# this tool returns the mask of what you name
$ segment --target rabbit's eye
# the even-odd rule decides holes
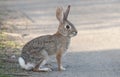
[[[68,25],[66,25],[66,29],[70,29],[70,26]]]

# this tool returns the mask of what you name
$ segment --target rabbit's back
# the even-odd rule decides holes
[[[28,61],[30,61],[31,58],[31,61],[33,57],[33,59],[36,58],[37,59],[38,57],[38,60],[41,56],[42,54],[40,53],[44,50],[49,54],[47,55],[51,55],[55,54],[55,53],[57,50],[56,44],[57,46],[57,40],[54,39],[56,38],[51,35],[47,35],[45,36],[41,36],[34,39],[29,42],[23,47],[21,56]]]
[[[45,48],[45,46],[49,47],[46,45],[51,44],[52,47],[55,43],[55,39],[51,36],[53,35],[47,35],[45,36],[41,36],[34,39],[25,44],[25,46],[24,46],[22,51],[24,52],[29,51],[35,51],[33,50],[37,51],[42,50],[40,49]]]

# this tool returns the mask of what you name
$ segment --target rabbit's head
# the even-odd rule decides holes
[[[69,21],[67,20],[70,9],[70,5],[68,5],[68,7],[65,12],[64,12],[62,7],[58,7],[56,11],[56,16],[59,22],[59,25],[58,32],[64,36],[72,37],[76,35],[77,35],[77,31],[73,24]]]

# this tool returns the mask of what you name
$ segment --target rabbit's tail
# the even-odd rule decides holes
[[[21,67],[26,70],[31,70],[36,66],[34,64],[30,63],[25,63],[25,60],[21,57],[19,57],[18,61]]]

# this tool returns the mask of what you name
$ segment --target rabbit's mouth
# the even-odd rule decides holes
[[[77,32],[73,32],[68,36],[73,37],[77,35]]]

